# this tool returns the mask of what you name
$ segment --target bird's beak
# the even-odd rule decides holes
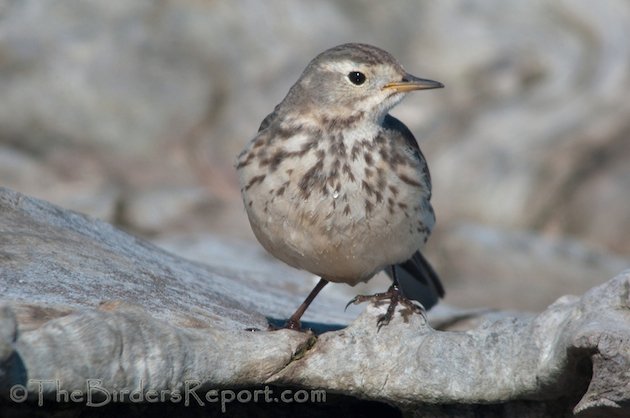
[[[403,77],[401,81],[397,81],[388,83],[382,88],[387,89],[392,89],[398,92],[406,92],[416,90],[420,90],[442,88],[445,86],[441,83],[436,81],[425,79],[419,78],[407,73]]]

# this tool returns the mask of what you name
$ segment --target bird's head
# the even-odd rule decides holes
[[[339,117],[361,114],[365,117],[382,120],[389,110],[394,106],[410,91],[439,88],[443,87],[443,83],[416,77],[406,72],[390,53],[373,46],[364,44],[350,43],[337,46],[321,53],[310,62],[286,98],[292,107],[303,108],[313,112],[334,114]]]

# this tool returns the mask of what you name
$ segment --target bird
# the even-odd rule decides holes
[[[288,319],[284,328],[301,330],[300,319],[317,294],[330,282],[354,285],[367,281],[384,269],[393,281],[387,292],[355,296],[346,306],[372,300],[378,303],[389,301],[387,311],[377,319],[378,329],[390,322],[399,303],[424,315],[445,293],[438,275],[420,252],[435,225],[435,215],[431,203],[431,178],[426,160],[409,128],[389,113],[410,91],[443,88],[443,83],[413,76],[387,51],[371,45],[360,43],[347,43],[327,49],[312,59],[286,96],[262,122],[257,133],[237,157],[236,165],[244,207],[251,227],[258,241],[271,254],[288,265],[317,275],[320,280],[298,309]]]

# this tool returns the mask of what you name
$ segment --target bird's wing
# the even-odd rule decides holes
[[[428,310],[437,303],[439,299],[445,295],[444,289],[438,276],[427,260],[426,260],[418,250],[410,259],[395,266],[396,274],[400,288],[405,296],[418,301]],[[431,195],[431,179],[429,170],[424,157],[412,133],[404,124],[394,117],[387,115],[384,121],[384,127],[389,130],[397,131],[405,140],[408,145],[415,153],[421,164],[421,168],[426,179],[428,187],[429,199]],[[391,269],[386,269],[387,274],[392,277]]]
[[[428,186],[429,200],[431,196],[431,189],[432,185],[430,172],[424,156],[413,134],[405,124],[391,115],[387,114],[384,120],[383,125],[386,129],[398,132],[405,140],[407,144],[415,153],[417,158],[421,163],[421,169],[427,181]]]
[[[260,132],[267,128],[268,126],[272,124],[273,120],[275,119],[278,112],[278,107],[279,109],[280,104],[278,104],[271,113],[266,116],[261,123],[259,127],[258,132]]]

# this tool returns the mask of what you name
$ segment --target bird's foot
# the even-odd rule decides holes
[[[287,329],[306,333],[312,330],[309,328],[301,328],[301,321],[290,318],[283,324],[279,323],[268,322],[267,331],[275,331]]]
[[[412,313],[419,313],[426,322],[425,308],[420,304],[415,303],[403,295],[398,286],[392,285],[386,292],[373,294],[374,295],[358,295],[348,302],[345,309],[352,304],[359,304],[364,302],[371,301],[378,305],[385,300],[390,300],[389,305],[385,314],[382,315],[378,318],[377,325],[379,331],[382,327],[389,324],[394,315],[397,304],[400,304],[407,308]]]
[[[284,325],[283,328],[298,331],[305,331],[301,328],[301,324],[299,320],[294,320],[293,318],[289,318]]]
[[[288,329],[297,331],[302,332],[310,332],[312,331],[309,329],[302,330],[300,320],[306,310],[315,297],[328,282],[325,278],[321,278],[317,284],[304,301],[282,327],[277,327],[271,324],[270,323],[269,330],[271,331],[281,329]]]

